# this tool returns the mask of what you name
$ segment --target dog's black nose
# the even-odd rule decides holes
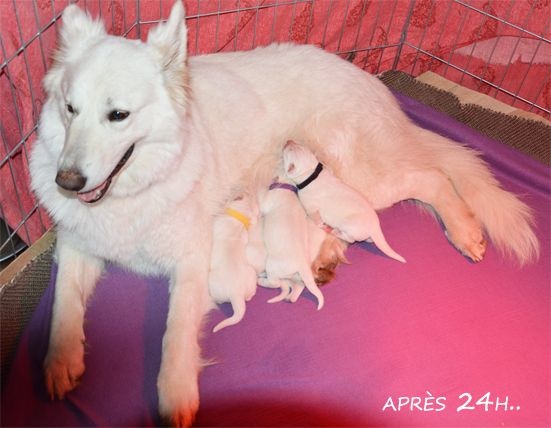
[[[75,170],[60,170],[57,174],[55,180],[58,185],[64,189],[72,191],[78,191],[82,189],[85,185],[87,180],[79,171]]]

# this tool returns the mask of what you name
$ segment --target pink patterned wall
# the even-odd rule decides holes
[[[300,1],[278,0],[185,0],[189,31],[189,50],[192,55],[221,51],[248,49],[273,42],[289,41],[314,44],[341,55],[372,74],[395,68],[414,75],[431,70],[463,85],[528,110],[533,103],[549,111],[551,107],[551,89],[550,76],[551,50],[549,28],[551,12],[550,0],[466,0],[461,2],[424,0],[333,0]],[[40,82],[50,62],[50,54],[55,45],[58,15],[67,4],[67,0],[0,1],[0,34],[2,39],[0,86],[0,110],[2,143],[0,147],[0,213],[25,241],[34,242],[48,225],[47,215],[36,210],[34,200],[29,192],[28,151],[35,138],[35,127],[44,97]],[[102,16],[110,33],[145,38],[152,22],[166,17],[173,1],[142,0],[139,4],[133,0],[80,0],[94,16]],[[549,114],[539,108],[531,108],[536,113],[549,118]],[[404,29],[407,34],[400,48]],[[143,24],[137,27],[138,18]]]

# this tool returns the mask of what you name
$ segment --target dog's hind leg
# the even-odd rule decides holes
[[[381,154],[381,159],[387,159],[373,165],[371,171],[366,178],[354,172],[362,168],[362,155],[353,163],[353,167],[342,171],[344,181],[364,194],[376,210],[383,209],[403,200],[414,199],[430,206],[436,212],[444,227],[449,240],[460,252],[474,261],[481,261],[486,251],[486,242],[483,230],[483,224],[463,198],[447,170],[438,165],[448,166],[451,162],[440,159],[443,147],[423,147],[414,141],[409,144],[409,149],[402,148],[402,152]],[[446,141],[448,151],[459,151],[458,156],[467,150],[460,146]],[[469,174],[470,169],[467,161],[464,170],[459,175]],[[476,155],[466,152],[469,160],[476,159]],[[399,168],[391,166],[399,164]],[[415,146],[415,152],[410,148]]]
[[[459,193],[454,183],[448,174],[438,166],[439,162],[431,157],[430,151],[425,155],[430,159],[421,161],[413,156],[411,161],[396,153],[397,160],[392,159],[391,163],[402,163],[402,168],[391,168],[385,165],[373,174],[377,177],[376,181],[372,178],[365,183],[360,175],[343,170],[344,181],[364,194],[376,210],[384,209],[402,200],[416,200],[430,206],[438,216],[446,230],[446,234],[451,243],[464,255],[477,262],[483,259],[486,248],[486,241],[483,230],[483,225],[474,212]],[[354,171],[360,169],[361,162],[357,162],[350,170]],[[418,154],[419,159],[424,157]]]
[[[535,260],[539,255],[539,242],[533,230],[534,222],[531,209],[512,193],[504,190],[495,178],[486,163],[472,150],[423,129],[417,129],[418,136],[428,147],[437,166],[445,175],[456,194],[460,196],[466,208],[457,213],[442,207],[440,201],[440,208],[435,207],[446,227],[448,238],[462,252],[475,260],[484,252],[486,242],[482,233],[483,228],[497,249],[506,255],[515,257],[522,264]]]
[[[285,300],[288,296],[291,290],[291,287],[288,280],[276,278],[259,278],[258,283],[260,285],[267,288],[280,288],[281,290],[280,294],[268,300],[267,303],[276,303]]]
[[[293,303],[297,301],[305,287],[305,286],[302,280],[297,281],[291,281],[292,285],[291,286],[291,291],[287,297],[287,300]]]
[[[61,229],[58,233],[57,250],[58,266],[48,351],[44,362],[45,382],[50,398],[62,399],[66,394],[77,386],[79,379],[85,370],[84,357],[85,336],[83,327],[86,302],[93,291],[103,269],[103,261],[84,254],[76,250],[66,243]]]
[[[405,176],[404,184],[409,186],[410,193],[408,196],[429,204],[435,209],[446,229],[446,234],[453,245],[465,255],[475,261],[480,261],[485,253],[486,245],[485,232],[497,248],[506,255],[513,256],[522,264],[536,259],[539,255],[539,243],[533,229],[533,217],[530,208],[513,194],[503,189],[493,175],[485,162],[472,150],[429,131],[419,128],[414,128],[409,137],[416,139],[409,145],[417,147],[408,154],[416,163],[410,162],[406,168],[418,167]],[[402,162],[408,161],[402,155]]]

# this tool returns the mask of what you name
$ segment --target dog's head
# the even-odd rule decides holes
[[[288,140],[283,149],[283,160],[285,175],[291,180],[296,183],[303,181],[307,177],[314,171],[318,163],[318,161],[314,154],[306,147],[291,140]]]
[[[166,177],[185,151],[185,127],[183,121],[187,111],[188,96],[186,61],[187,37],[182,3],[177,0],[167,22],[152,28],[146,42],[108,35],[102,24],[74,5],[68,6],[63,13],[59,39],[59,46],[52,65],[43,82],[48,96],[40,121],[39,136],[56,164],[53,176],[62,194],[76,195],[84,202],[97,202],[105,196],[110,187],[109,197],[130,196]]]

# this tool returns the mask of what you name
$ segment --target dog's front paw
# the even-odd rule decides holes
[[[85,370],[84,357],[84,345],[83,341],[78,341],[74,346],[61,348],[51,345],[44,363],[44,371],[46,388],[50,398],[63,399],[67,393],[74,389],[78,384],[81,377]]]
[[[159,412],[165,424],[175,427],[190,427],[193,423],[199,407],[199,403],[198,380],[196,376],[185,377],[179,377],[177,372],[165,376],[161,371],[158,381],[159,403]]]
[[[163,421],[163,426],[169,427],[173,427],[184,428],[192,426],[195,418],[195,415],[198,409],[198,402],[195,408],[190,407],[178,409],[172,412],[172,414],[165,413],[161,413],[162,423]]]

